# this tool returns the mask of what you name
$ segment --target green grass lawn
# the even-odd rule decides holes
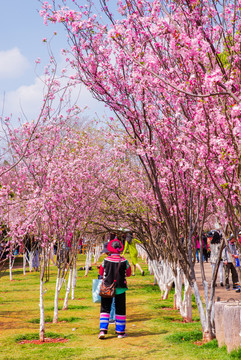
[[[128,278],[127,305],[127,329],[128,337],[120,340],[115,336],[114,325],[110,325],[107,337],[103,340],[98,340],[99,326],[99,318],[100,304],[92,303],[92,279],[97,278],[98,271],[95,265],[86,278],[84,276],[84,271],[79,270],[75,294],[76,300],[69,300],[69,308],[65,311],[61,310],[65,293],[64,286],[61,291],[59,305],[59,324],[52,324],[56,271],[55,266],[50,267],[50,281],[45,284],[46,291],[44,297],[46,322],[46,336],[67,338],[69,342],[56,344],[46,343],[39,345],[18,343],[22,339],[38,338],[39,326],[39,273],[35,272],[23,274],[21,267],[13,270],[13,282],[9,281],[7,270],[0,280],[0,359],[8,360],[13,359],[25,360],[32,359],[94,359],[98,360],[105,359],[176,359],[180,360],[193,359],[207,360],[212,359],[218,360],[235,359],[241,359],[241,351],[227,354],[226,347],[218,348],[216,340],[201,346],[196,344],[202,337],[201,327],[195,303],[193,303],[193,323],[184,324],[178,311],[172,309],[173,301],[173,290],[167,300],[163,302],[158,286],[153,286],[153,276],[147,275],[143,277],[137,272],[135,277]],[[85,259],[84,255],[79,255],[78,268],[84,265]],[[141,262],[146,274],[148,273],[146,265]]]

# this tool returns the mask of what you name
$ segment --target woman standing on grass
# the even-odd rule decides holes
[[[125,258],[121,257],[120,254],[123,250],[123,246],[121,242],[116,238],[108,242],[107,249],[110,254],[104,260],[100,267],[99,272],[100,275],[103,276],[103,280],[106,285],[111,285],[116,279],[115,311],[116,309],[115,322],[116,333],[118,336],[118,338],[124,338],[126,335],[125,331],[126,321],[126,297],[125,293],[127,289],[127,285],[126,278],[131,275],[131,268],[128,262]],[[110,316],[111,306],[113,298],[105,298],[101,297],[100,324],[100,332],[98,338],[100,339],[104,339],[106,334],[107,334]],[[119,265],[119,270],[117,274],[116,273],[118,269]]]
[[[135,276],[135,274],[136,266],[140,271],[142,276],[144,276],[144,272],[141,267],[137,262],[138,252],[136,248],[136,244],[138,243],[142,243],[138,240],[133,238],[133,233],[129,232],[128,234],[127,232],[125,245],[123,253],[123,256],[126,252],[128,248],[131,259],[133,267],[133,274],[131,275]]]

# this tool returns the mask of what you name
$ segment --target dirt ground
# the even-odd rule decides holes
[[[226,300],[232,299],[241,301],[241,293],[236,293],[236,291],[232,289],[232,279],[231,274],[230,272],[229,281],[230,285],[230,289],[228,292],[225,288],[225,283],[223,288],[222,286],[221,288],[219,281],[219,274],[218,272],[217,281],[217,286],[215,290],[215,302],[217,299],[217,297],[219,297],[221,301],[228,301]],[[211,264],[205,262],[204,265],[205,272],[208,282],[210,283],[212,275],[212,271]],[[195,267],[196,274],[198,283],[201,284],[201,276],[200,265],[198,262]],[[204,291],[201,290],[201,294],[204,298]],[[224,276],[224,280],[225,282],[225,278],[224,269],[223,271]],[[202,289],[202,285],[200,288]]]

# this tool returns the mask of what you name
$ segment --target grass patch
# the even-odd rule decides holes
[[[25,340],[38,340],[39,338],[39,334],[37,333],[32,333],[28,334],[20,335],[15,336],[15,342],[19,342]],[[62,334],[55,333],[51,332],[46,332],[45,335],[46,338],[50,338],[54,339],[61,338],[68,338],[68,337]]]
[[[68,308],[70,310],[77,310],[75,309],[82,310],[89,309],[92,307],[90,306],[76,305],[69,305]]]
[[[203,336],[201,331],[195,330],[194,331],[188,332],[178,332],[174,334],[170,335],[166,337],[167,340],[172,343],[177,344],[184,342],[194,342],[202,339]]]
[[[210,349],[217,349],[218,347],[218,343],[216,339],[215,339],[211,341],[202,345],[203,348]]]
[[[154,292],[160,294],[160,289],[158,285],[140,285],[135,288],[138,288],[138,291],[141,290],[147,293],[152,293]],[[171,292],[170,293],[171,295]]]
[[[234,351],[230,352],[230,358],[233,359],[241,359],[241,349],[236,350],[238,351]]]
[[[63,317],[65,318],[59,317],[58,320],[58,322],[66,322],[70,323],[79,321],[80,319],[80,317]],[[29,320],[30,323],[38,324],[40,323],[40,319],[38,318],[33,319]],[[46,324],[47,322],[51,322],[53,321],[53,317],[50,316],[46,316],[45,319]]]
[[[127,328],[128,338],[120,340],[116,337],[114,325],[110,325],[105,341],[98,341],[100,304],[93,304],[92,299],[92,279],[97,278],[98,270],[95,265],[86,278],[83,271],[78,273],[75,300],[69,299],[68,310],[62,311],[63,300],[65,296],[65,286],[60,290],[58,324],[52,324],[56,276],[58,269],[50,264],[50,281],[44,285],[47,291],[44,297],[45,320],[46,337],[72,339],[65,343],[45,343],[44,346],[31,343],[16,346],[16,342],[27,340],[38,340],[39,336],[39,273],[35,272],[31,273],[27,271],[25,276],[17,269],[13,269],[13,275],[14,281],[10,282],[7,269],[0,283],[1,304],[0,323],[0,360],[33,360],[38,359],[51,360],[62,359],[77,360],[81,359],[90,360],[141,360],[145,359],[152,360],[160,359],[177,360],[228,360],[241,358],[240,351],[233,352],[228,355],[226,347],[219,348],[215,340],[203,345],[194,344],[202,339],[201,325],[199,319],[199,315],[195,304],[193,301],[193,323],[183,323],[179,311],[173,308],[173,299],[174,289],[172,289],[167,300],[162,300],[158,285],[153,285],[153,276],[148,274],[147,265],[140,259],[140,264],[145,272],[144,278],[137,272],[136,276],[127,279],[129,289],[126,294],[127,304]],[[85,256],[78,255],[78,268],[85,265]],[[128,254],[126,259],[130,260]]]
[[[92,308],[90,306],[78,305],[68,305],[68,309],[66,310],[84,310]],[[52,307],[47,307],[45,310],[49,311],[53,311],[54,310],[54,306],[50,306]],[[62,310],[63,306],[60,306],[59,304],[58,309],[58,310]]]
[[[196,303],[194,294],[192,294],[191,297],[192,305],[192,309],[197,309],[197,304]]]
[[[40,319],[38,318],[33,319],[29,320],[29,322],[35,324],[39,324],[40,323]],[[45,316],[45,322],[51,322],[53,319],[53,317],[47,316]]]
[[[200,321],[200,317],[198,316],[193,316],[192,320],[194,321],[192,322],[199,322]]]

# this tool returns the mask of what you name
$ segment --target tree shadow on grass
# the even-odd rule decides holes
[[[9,322],[5,322],[7,323],[1,322],[0,323],[0,327],[2,331],[7,330],[13,330],[26,329],[26,327],[28,327],[24,322],[18,323],[17,323],[13,321]]]
[[[25,290],[21,288],[20,289],[14,288],[13,289],[7,290],[5,290],[1,292],[2,294],[7,293],[20,292],[24,292]],[[39,290],[31,290],[32,291],[30,292],[35,291],[35,292]],[[14,299],[13,301],[15,301]]]
[[[163,329],[157,332],[152,331],[148,331],[144,330],[135,332],[128,331],[126,339],[131,338],[136,338],[150,336],[158,336],[163,334],[167,334],[168,332],[168,330],[165,330]],[[117,338],[117,335],[115,334],[107,334],[105,339],[103,340],[108,340],[112,339]]]
[[[132,301],[128,299],[128,303],[127,305],[130,309],[132,306],[136,307],[136,301]],[[146,304],[146,300],[142,300],[138,299],[138,306],[141,306]]]
[[[165,330],[163,329],[157,332],[151,331],[142,330],[144,331],[139,331],[134,333],[128,332],[128,337],[133,338],[149,336],[156,336],[164,334],[167,334],[168,332],[168,330]]]
[[[23,274],[23,270],[21,269],[22,270],[18,269],[20,270],[13,269],[12,273],[13,275],[13,281],[15,280],[14,277],[16,275],[18,275]],[[0,278],[5,277],[9,277],[9,272],[7,271],[5,271],[0,274]]]
[[[26,315],[26,311],[24,310],[14,310],[8,311],[10,310],[6,310],[4,311],[0,311],[0,316],[2,316],[6,318],[9,316],[13,316],[15,315],[17,316],[21,314]],[[30,312],[34,312],[35,310],[28,309],[28,313]]]
[[[130,355],[126,354],[122,356],[121,357],[119,353],[117,356],[113,355],[109,356],[103,355],[105,356],[95,357],[95,360],[110,360],[115,359],[120,360],[124,359],[123,360],[129,359],[133,360],[133,355]]]
[[[68,309],[64,311],[73,310],[84,310],[93,308],[92,306],[78,305],[68,305]],[[45,311],[50,311],[54,310],[54,306],[50,306],[52,307],[47,307],[46,306]],[[58,310],[62,310],[63,306],[59,305],[58,308]]]
[[[81,320],[84,320],[79,317],[65,317],[63,318],[59,317],[58,319],[58,323],[64,322],[66,323],[70,323],[77,322]],[[45,323],[52,323],[53,319],[53,317],[49,316],[45,316]],[[40,318],[35,318],[30,320],[27,322],[38,324],[40,323]]]
[[[127,316],[127,320],[129,323],[136,322],[141,322],[151,320],[156,318],[156,317],[154,313],[147,314],[149,315],[145,314],[141,313],[143,312],[139,313],[131,314]]]
[[[155,319],[153,318],[155,317],[137,317],[136,315],[131,318],[128,318],[127,321],[127,323],[134,323],[146,321]]]

